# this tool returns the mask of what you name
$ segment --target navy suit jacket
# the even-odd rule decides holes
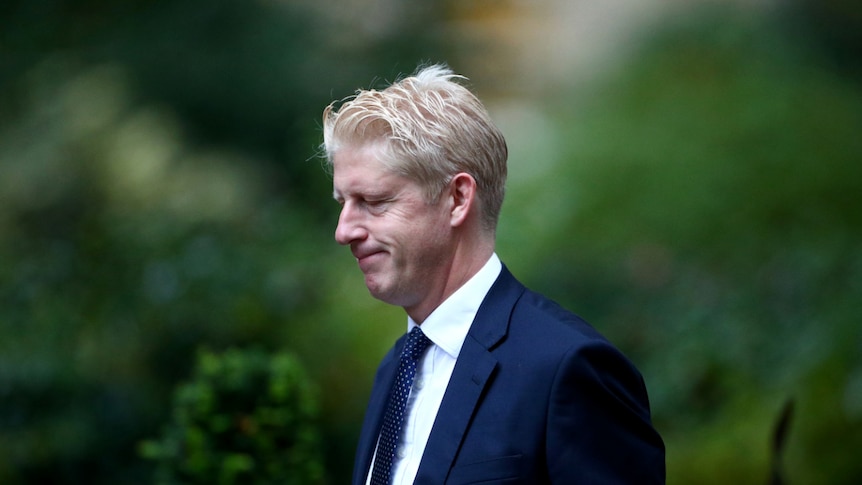
[[[505,267],[481,305],[464,342],[435,421],[417,473],[415,484],[521,483],[526,484],[659,484],[665,481],[664,443],[651,424],[647,393],[641,375],[623,355],[585,321],[546,298],[525,288]],[[373,456],[389,389],[392,385],[404,340],[403,336],[385,357],[378,370],[360,436],[353,475],[353,485],[364,485]]]

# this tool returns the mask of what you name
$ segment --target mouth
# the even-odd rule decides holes
[[[382,258],[385,253],[382,251],[371,251],[367,252],[354,252],[354,255],[360,268],[364,272],[369,271],[376,261]]]

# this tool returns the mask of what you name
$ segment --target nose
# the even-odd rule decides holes
[[[367,232],[363,225],[356,209],[352,207],[352,203],[348,201],[343,204],[339,217],[337,226],[335,232],[335,240],[342,245],[349,245],[354,241],[363,239],[367,236]]]

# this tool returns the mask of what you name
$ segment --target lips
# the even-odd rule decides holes
[[[353,253],[359,265],[360,269],[364,272],[370,270],[375,261],[381,258],[385,253],[379,250],[354,250]]]

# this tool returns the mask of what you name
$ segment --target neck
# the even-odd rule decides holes
[[[419,304],[412,307],[405,307],[405,312],[419,325],[441,304],[479,272],[491,257],[495,249],[493,240],[482,239],[475,244],[457,246],[450,259],[445,273],[447,277],[443,285],[435,292]]]

